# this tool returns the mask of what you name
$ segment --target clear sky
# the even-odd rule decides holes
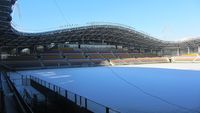
[[[92,22],[107,22],[118,23],[130,26],[134,28],[139,31],[143,31],[149,34],[154,37],[165,40],[182,40],[180,39],[199,37],[200,35],[200,0],[18,0],[14,7],[12,23],[16,25],[18,29],[34,32],[39,31],[47,31],[51,29],[55,29],[69,24],[76,24],[81,25]]]

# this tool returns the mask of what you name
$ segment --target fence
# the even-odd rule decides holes
[[[72,92],[60,87],[53,84],[49,82],[43,80],[37,77],[31,76],[30,77],[30,79],[43,86],[50,89],[50,90],[54,90],[53,91],[58,93],[58,94],[75,103],[76,105],[86,109],[95,113],[120,113],[120,112],[110,108],[98,103],[91,100],[85,97],[84,97]],[[29,78],[29,77],[25,77],[28,78]]]
[[[4,101],[3,94],[4,96],[3,92],[2,85],[1,81],[2,83],[1,76],[1,71],[0,73],[0,113],[3,113]]]

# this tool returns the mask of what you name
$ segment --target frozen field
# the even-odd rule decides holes
[[[180,64],[149,64],[141,65],[125,66],[103,67],[74,68],[52,69],[37,70],[27,71],[21,71],[22,74],[36,76],[42,79],[50,82],[68,90],[88,98],[106,106],[113,108],[123,113],[200,113],[200,64],[184,63]]]

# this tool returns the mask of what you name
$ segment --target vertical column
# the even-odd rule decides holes
[[[199,51],[197,51],[200,55],[200,45],[199,45],[197,50]]]
[[[160,50],[160,55],[163,56],[163,49]]]
[[[188,45],[187,50],[187,54],[190,54],[190,47]]]
[[[104,44],[104,40],[102,40],[102,44]]]
[[[33,45],[34,47],[34,51],[33,51],[35,55],[37,52],[37,45]]]
[[[177,51],[177,56],[180,56],[180,48],[178,46]]]
[[[142,48],[140,48],[139,50],[140,54],[142,52]]]
[[[150,53],[153,53],[153,51],[154,50],[150,49]]]
[[[20,54],[20,50],[19,47],[16,47],[16,53],[14,54],[19,55]]]
[[[1,82],[2,84],[1,79],[1,72],[0,74],[0,113],[4,112],[3,111],[3,94],[2,85]]]
[[[82,44],[84,44],[85,43],[84,38],[83,36],[82,38],[81,41],[82,39]]]
[[[0,61],[2,58],[2,47],[0,47]]]

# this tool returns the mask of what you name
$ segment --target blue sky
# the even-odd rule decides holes
[[[70,24],[76,24],[81,25],[92,22],[107,22],[118,23],[130,26],[134,28],[139,31],[143,31],[149,34],[154,37],[165,40],[181,40],[179,39],[198,37],[200,36],[200,0],[18,0],[14,7],[12,23],[16,25],[18,29],[26,31],[36,32],[39,31],[46,31],[59,28],[59,27]]]

